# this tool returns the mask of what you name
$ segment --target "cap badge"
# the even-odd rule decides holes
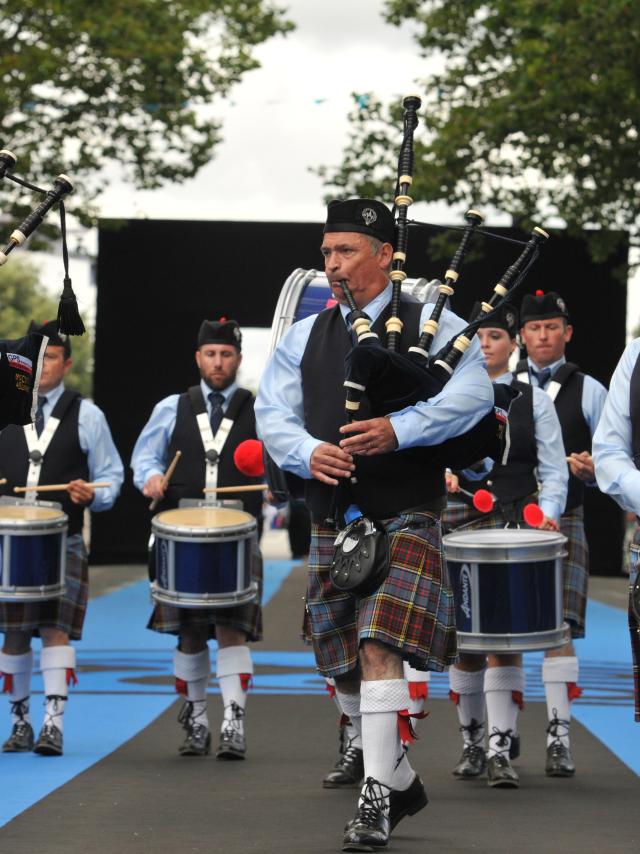
[[[362,210],[361,214],[362,218],[367,226],[371,226],[374,222],[375,223],[378,217],[376,212],[371,208],[367,207]]]
[[[556,303],[558,307],[562,312],[566,313],[567,309],[566,304],[563,299],[559,297],[558,299],[557,297]]]

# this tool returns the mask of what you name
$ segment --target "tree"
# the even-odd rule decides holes
[[[57,317],[58,302],[40,283],[38,270],[28,258],[14,258],[11,263],[0,268],[0,338],[5,339],[19,338],[24,336],[31,320],[41,323]],[[93,372],[93,339],[92,330],[88,328],[85,335],[71,338],[73,365],[64,382],[67,386],[76,390],[85,396],[91,396]]]
[[[116,162],[137,187],[148,189],[193,177],[211,158],[220,137],[220,124],[212,113],[215,100],[225,97],[246,71],[259,67],[251,49],[275,35],[287,33],[293,26],[269,0],[111,0],[107,3],[79,0],[0,0],[0,115],[2,122],[2,147],[13,150],[19,160],[16,172],[47,188],[58,172],[68,173],[78,185],[78,214],[87,221],[87,204],[107,182],[104,167]],[[14,206],[20,193],[8,194]],[[6,200],[9,184],[2,184]]]
[[[412,21],[417,42],[425,59],[440,58],[441,72],[428,75],[418,88],[423,95],[422,124],[416,136],[416,173],[412,196],[419,200],[494,206],[511,214],[516,222],[560,216],[572,231],[594,226],[600,229],[629,229],[633,243],[639,244],[640,184],[638,137],[640,126],[640,4],[631,0],[425,0],[386,0],[386,19],[396,26]],[[360,95],[350,138],[341,167],[319,170],[333,190],[389,196],[398,145],[399,107],[387,107],[372,97],[367,104]],[[617,236],[601,232],[591,241],[594,258],[605,258]]]

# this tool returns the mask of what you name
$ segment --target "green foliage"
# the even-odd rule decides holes
[[[26,258],[12,258],[10,263],[0,268],[0,338],[7,339],[19,338],[25,335],[30,321],[44,322],[57,317],[58,301],[40,284],[38,269]],[[77,390],[90,398],[92,391],[93,359],[93,337],[92,330],[88,329],[85,335],[71,338],[73,365],[65,380],[66,386]]]
[[[558,214],[573,232],[590,225],[603,229],[628,229],[637,246],[640,209],[640,162],[638,156],[638,134],[640,127],[640,3],[626,0],[386,0],[386,19],[397,26],[411,20],[421,53],[428,59],[440,58],[443,71],[426,76],[419,88],[422,95],[421,124],[416,135],[416,175],[412,195],[419,200],[494,206],[511,214],[516,222],[538,220]],[[352,132],[341,167],[319,171],[333,190],[391,196],[400,132],[400,107],[385,106],[371,97],[368,106],[351,114]],[[597,259],[606,257],[616,236],[602,233],[591,241]]]
[[[114,0],[102,3],[89,0],[0,0],[0,113],[2,128],[1,147],[10,148],[18,158],[16,173],[47,188],[58,172],[67,172],[78,185],[78,214],[87,222],[87,204],[108,182],[104,170],[111,161],[121,165],[124,177],[145,190],[192,177],[209,161],[220,138],[220,125],[213,115],[212,104],[225,96],[244,73],[259,66],[251,50],[274,35],[287,33],[294,26],[283,17],[283,11],[268,0]],[[7,181],[2,186],[4,201],[24,197],[24,191],[9,192]]]

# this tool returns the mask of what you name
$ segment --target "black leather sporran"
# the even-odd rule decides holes
[[[387,532],[383,525],[361,516],[342,529],[334,542],[334,553],[330,571],[331,582],[337,590],[359,596],[368,595],[377,589],[387,577],[390,567],[390,550]]]

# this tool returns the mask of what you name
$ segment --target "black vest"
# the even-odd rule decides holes
[[[445,506],[444,467],[426,464],[430,450],[418,447],[371,457],[358,457],[356,465],[357,484],[352,486],[345,482],[339,491],[338,510],[343,510],[351,503],[356,503],[363,513],[378,519],[392,516],[405,509],[422,506]],[[342,438],[338,428],[346,422],[344,411],[344,359],[353,346],[339,307],[335,306],[320,313],[314,323],[301,362],[305,428],[313,437],[335,444]],[[322,521],[331,513],[334,488],[313,479],[306,482],[305,498],[315,521]],[[418,340],[420,316],[423,303],[404,296],[400,306],[400,316],[404,324],[400,348],[403,353]],[[386,336],[384,324],[390,314],[389,305],[372,327],[384,342]],[[361,404],[361,421],[369,418],[366,397]]]
[[[77,392],[64,390],[50,416],[62,419],[44,455],[39,484],[64,483],[77,479],[90,480],[86,454],[80,447],[78,433],[78,421],[81,398]],[[0,471],[8,482],[0,487],[0,494],[15,496],[13,486],[25,486],[29,467],[29,453],[23,427],[9,424],[0,434]],[[67,491],[63,490],[59,492],[41,493],[47,500],[59,502],[69,518],[68,535],[80,533],[82,529],[84,508],[73,503]]]
[[[513,379],[511,385],[522,393],[512,404],[509,411],[509,427],[510,445],[506,465],[496,463],[491,471],[481,480],[469,480],[457,471],[461,487],[471,492],[482,488],[489,489],[497,498],[499,503],[504,505],[526,497],[537,492],[537,483],[535,471],[538,463],[533,408],[533,391],[531,385]]]
[[[582,395],[585,376],[575,364],[567,362],[559,367],[552,376],[550,380],[560,383],[561,387],[555,399],[555,407],[560,422],[566,454],[585,451],[591,452],[592,444],[591,432],[582,412]],[[569,472],[568,494],[565,511],[569,511],[583,504],[585,484]],[[521,359],[516,369],[516,374],[528,370],[528,362]]]
[[[207,411],[200,385],[192,387],[179,397],[175,424],[168,448],[168,459],[172,460],[178,449],[182,454],[158,511],[176,508],[181,498],[204,499],[206,464],[202,440],[196,419],[197,414]],[[233,424],[219,458],[217,485],[223,486],[252,484],[262,482],[262,477],[248,477],[240,473],[233,460],[234,451],[243,440],[256,438],[254,410],[254,398],[248,390],[238,388],[230,400],[225,417],[233,419]],[[220,495],[226,500],[242,500],[245,510],[261,521],[263,495],[259,491],[254,493],[227,493]]]

